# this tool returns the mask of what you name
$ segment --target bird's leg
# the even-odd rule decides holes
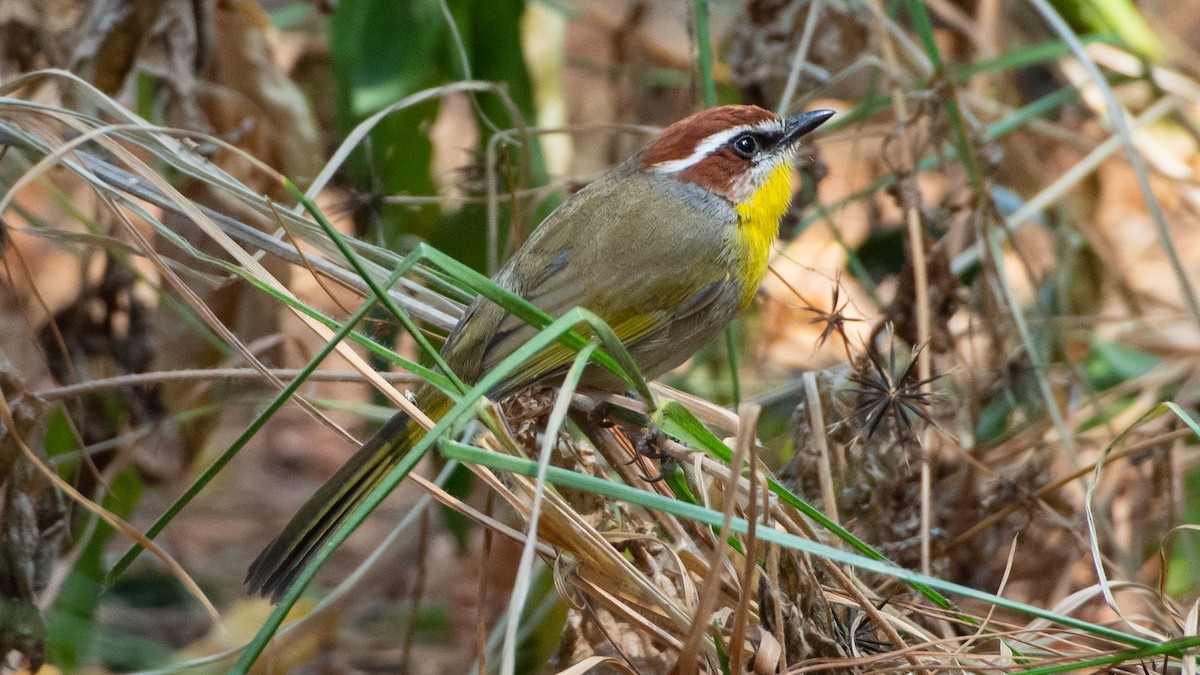
[[[667,475],[673,474],[678,466],[678,460],[671,454],[661,449],[663,444],[668,440],[668,436],[655,426],[649,426],[635,434],[632,439],[635,455],[631,463],[642,458],[659,461],[659,473],[655,476],[640,476],[649,483],[661,482]]]
[[[641,400],[636,393],[630,392],[624,397],[618,396],[612,401],[597,397],[587,397],[582,400],[576,399],[577,409],[586,416],[587,423],[593,428],[614,431],[626,440],[625,447],[632,450],[632,458],[624,464],[632,465],[644,459],[661,461],[661,472],[657,476],[637,475],[651,484],[663,480],[664,476],[674,472],[677,460],[660,449],[669,437],[654,425],[653,421],[645,412],[639,411]]]
[[[666,434],[654,426],[649,426],[632,435],[632,440],[635,452],[635,460],[639,457],[655,460],[662,460],[671,457],[660,449],[662,442],[667,438]]]
[[[617,420],[621,415],[621,407],[606,399],[609,394],[603,390],[580,387],[573,397],[571,407],[577,416],[577,421],[584,423],[590,428],[605,429],[610,429],[617,425]]]
[[[649,483],[661,482],[664,477],[673,473],[677,467],[677,461],[673,456],[662,449],[669,438],[665,433],[655,425],[652,416],[639,414],[638,426],[637,430],[626,430],[635,453],[629,464],[645,459],[659,462],[659,473],[654,476],[640,476]],[[634,399],[641,399],[636,392],[630,392],[626,395]]]
[[[589,422],[598,428],[609,429],[617,425],[612,415],[613,404],[605,401],[600,401],[587,412]]]

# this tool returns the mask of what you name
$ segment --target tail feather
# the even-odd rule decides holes
[[[275,602],[279,600],[323,544],[413,446],[425,431],[404,413],[398,413],[361,447],[304,505],[279,535],[262,551],[249,568],[245,582],[250,593],[268,596]]]

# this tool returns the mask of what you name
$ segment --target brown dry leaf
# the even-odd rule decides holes
[[[213,32],[222,49],[213,51],[205,73],[206,81],[216,86],[200,100],[207,119],[218,135],[227,136],[241,148],[285,174],[299,185],[304,185],[318,173],[323,164],[321,133],[309,103],[299,88],[277,65],[270,19],[258,4],[250,0],[218,0],[213,15]],[[226,167],[262,191],[284,196],[280,187],[274,180]]]
[[[624,662],[618,659],[610,657],[590,657],[579,662],[566,669],[559,672],[558,675],[582,675],[601,665],[606,665],[622,673],[628,673],[631,675],[636,671],[631,670]]]
[[[43,664],[45,657],[45,626],[37,604],[38,597],[48,584],[66,532],[66,507],[62,494],[22,455],[20,441],[40,449],[44,423],[50,408],[41,400],[25,391],[22,382],[10,373],[7,363],[0,359],[0,388],[9,404],[17,429],[9,429],[0,422],[0,655],[14,650],[26,657],[35,671]]]
[[[292,671],[318,654],[334,636],[341,619],[336,611],[326,611],[309,618],[303,626],[277,634],[253,668],[252,673],[284,673]],[[273,610],[273,606],[264,599],[237,601],[223,613],[221,625],[215,626],[207,636],[182,650],[180,656],[184,658],[198,658],[242,647],[253,638]],[[285,617],[283,626],[307,616],[315,608],[311,601],[302,598]]]
[[[560,663],[579,663],[596,656],[628,659],[638,672],[666,672],[677,656],[672,650],[664,650],[658,647],[645,635],[631,629],[630,624],[616,617],[605,608],[592,605],[585,609],[569,609],[556,660]]]
[[[61,66],[66,63],[69,48],[66,39],[77,21],[81,11],[80,4],[71,0],[6,0],[0,3],[0,79],[11,73],[27,72],[42,68]]]
[[[1141,194],[1137,189],[1132,172],[1124,163],[1114,161],[1103,164],[1098,174],[1100,191],[1096,213],[1096,234],[1102,235],[1108,244],[1104,246],[1121,270],[1136,271],[1128,275],[1128,282],[1149,307],[1162,307],[1165,302],[1174,307],[1182,307],[1182,299],[1158,240]],[[1200,219],[1196,215],[1197,204],[1190,198],[1183,199],[1173,196],[1172,183],[1155,177],[1151,184],[1163,204],[1167,221],[1171,226],[1175,246],[1194,286],[1200,285]]]
[[[137,69],[150,74],[169,89],[176,124],[185,128],[203,129],[202,120],[194,104],[196,74],[205,60],[212,0],[97,0],[84,20],[80,39],[72,57],[71,69],[92,82],[104,92],[114,96],[123,89],[130,73]]]

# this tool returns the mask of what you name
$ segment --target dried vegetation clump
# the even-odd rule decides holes
[[[275,669],[564,672],[986,672],[1110,668],[1117,672],[1188,672],[1198,627],[1196,355],[1200,347],[1200,191],[1200,73],[1194,69],[1200,10],[1149,3],[1115,27],[1056,2],[1069,24],[1050,22],[1045,2],[746,1],[711,14],[716,68],[697,75],[691,4],[581,2],[573,15],[531,3],[524,17],[457,11],[409,17],[426,37],[397,52],[364,24],[299,3],[271,16],[252,1],[63,4],[50,21],[46,3],[17,0],[0,9],[0,332],[0,650],[0,669],[51,665],[117,671],[156,667],[246,669],[255,656]],[[248,560],[355,446],[369,383],[398,407],[410,403],[396,387],[421,377],[386,367],[421,360],[419,341],[401,331],[333,240],[343,234],[366,274],[382,282],[426,241],[482,270],[494,269],[555,201],[637,147],[651,129],[692,111],[709,75],[724,96],[787,111],[831,106],[841,113],[801,154],[795,200],[757,305],[739,330],[740,389],[731,384],[727,351],[708,349],[653,389],[657,401],[539,388],[474,409],[331,558],[280,630],[264,602],[244,598],[239,583]],[[390,296],[435,341],[452,327],[478,285],[468,273],[429,254],[400,278]],[[256,416],[324,345],[361,304],[363,323],[258,431]],[[161,548],[126,567],[127,540],[113,532],[149,531]],[[285,188],[286,175],[335,217],[327,230]],[[519,41],[557,48],[519,53]],[[366,47],[388,51],[384,70]]]

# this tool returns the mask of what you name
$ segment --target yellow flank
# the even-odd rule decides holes
[[[780,221],[787,209],[791,196],[790,176],[791,168],[788,162],[781,162],[762,185],[747,201],[734,205],[739,218],[739,227],[735,235],[735,244],[738,263],[737,275],[742,287],[741,305],[743,309],[751,302],[766,273],[772,241],[777,234]]]

